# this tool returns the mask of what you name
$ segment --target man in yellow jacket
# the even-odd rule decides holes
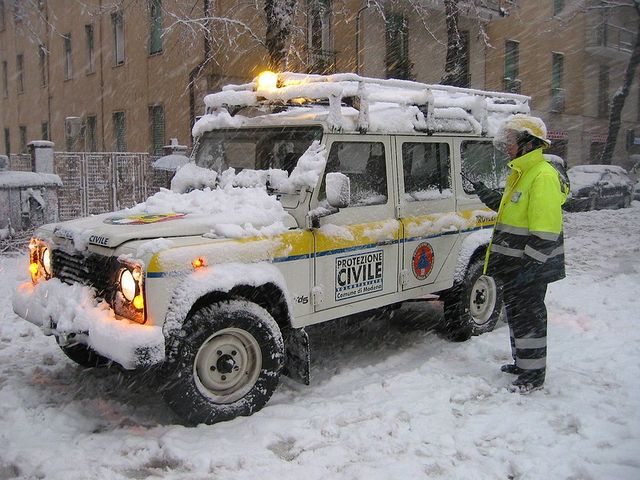
[[[494,140],[496,148],[506,153],[511,160],[508,165],[512,169],[502,195],[485,187],[481,182],[473,182],[476,192],[484,203],[498,213],[491,243],[487,251],[484,273],[497,279],[503,286],[503,295],[510,329],[513,364],[503,365],[501,371],[519,375],[513,383],[516,390],[526,391],[542,387],[546,374],[547,326],[547,314],[544,300],[548,283],[565,277],[562,216],[562,206],[568,193],[566,188],[561,183],[557,170],[544,159],[542,152],[549,144],[545,125],[539,118],[526,115],[515,115],[504,122],[499,129]]]

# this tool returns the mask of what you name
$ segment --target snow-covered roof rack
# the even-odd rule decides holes
[[[250,83],[239,85],[227,85],[222,91],[205,96],[206,115],[217,115],[223,112],[233,117],[246,107],[258,107],[263,114],[277,113],[295,107],[318,105],[328,106],[326,121],[331,130],[344,130],[344,107],[352,107],[357,110],[356,130],[363,133],[371,130],[371,111],[377,108],[393,108],[411,114],[410,121],[413,130],[430,133],[441,132],[463,132],[485,135],[490,133],[492,123],[513,114],[529,112],[530,97],[518,94],[495,92],[402,80],[369,78],[353,74],[316,75],[285,72],[272,75],[270,86],[265,86],[260,75]]]

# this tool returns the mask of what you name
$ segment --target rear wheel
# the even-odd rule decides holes
[[[469,263],[464,279],[442,295],[444,303],[444,323],[440,329],[443,334],[453,341],[465,341],[473,335],[479,335],[493,330],[500,317],[503,309],[502,290],[491,277],[483,275],[484,257],[478,256]]]
[[[266,404],[277,386],[284,361],[284,343],[278,325],[267,311],[255,304],[238,299],[205,306],[196,311],[186,320],[180,333],[167,341],[167,358],[162,373],[162,380],[165,384],[162,394],[169,406],[181,417],[191,424],[206,423],[210,424],[252,414],[262,408]]]

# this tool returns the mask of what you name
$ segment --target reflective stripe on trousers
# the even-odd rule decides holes
[[[517,366],[528,371],[544,370],[546,366],[547,343],[546,339],[547,323],[547,314],[544,299],[546,292],[547,283],[535,284],[516,287],[506,284],[504,290],[504,298],[511,339],[512,355]]]

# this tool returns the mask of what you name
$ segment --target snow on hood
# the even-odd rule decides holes
[[[613,165],[581,165],[570,168],[567,172],[571,183],[571,190],[576,192],[586,187],[590,187],[599,183],[609,187],[627,187],[631,188],[633,182],[628,175],[626,171],[621,167]]]
[[[283,170],[243,170],[237,174],[232,167],[218,176],[216,172],[188,163],[178,170],[172,182],[172,190],[162,189],[144,202],[122,211],[66,222],[55,227],[54,233],[58,236],[72,240],[76,249],[84,251],[89,243],[113,248],[129,240],[136,240],[198,235],[204,235],[208,238],[236,238],[278,235],[298,226],[274,195],[269,195],[266,188],[268,182],[271,187],[282,193],[294,193],[299,190],[315,186],[326,163],[325,146],[316,141],[304,152],[290,176]]]
[[[150,239],[199,235],[206,235],[211,238],[235,238],[279,234],[297,225],[274,196],[269,196],[263,188],[240,188],[228,187],[213,189],[195,190],[182,194],[163,189],[142,203],[122,211],[84,218],[57,225],[54,231],[55,235],[72,240],[78,250],[86,250],[88,243],[113,248],[129,240]]]

